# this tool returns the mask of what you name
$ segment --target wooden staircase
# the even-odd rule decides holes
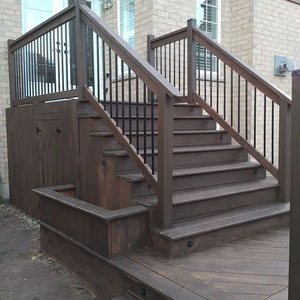
[[[112,132],[106,129],[100,117],[93,113],[89,114],[81,114],[79,118],[94,118],[94,128],[90,133],[90,138],[101,138],[101,142],[106,150],[101,152],[102,168],[109,165],[109,172],[105,176],[115,178],[113,185],[115,192],[114,197],[121,197],[115,201],[128,203],[147,207],[150,211],[150,241],[149,245],[171,257],[183,255],[199,250],[214,246],[220,243],[239,239],[244,236],[283,226],[288,224],[289,204],[279,201],[279,182],[271,175],[266,176],[266,170],[257,162],[251,161],[247,152],[230,137],[226,131],[217,128],[217,124],[211,117],[204,115],[200,105],[175,104],[174,124],[173,173],[174,186],[173,191],[173,226],[164,230],[157,226],[157,197],[134,162],[129,156],[114,140],[114,136]],[[143,136],[143,131],[137,133],[133,126],[133,145],[136,145],[136,135]],[[143,114],[138,119],[134,110],[133,125],[138,120],[143,123]],[[157,159],[158,149],[155,147],[155,167],[157,167]],[[127,115],[130,105],[126,104],[125,111]],[[107,194],[112,186],[107,184]],[[97,123],[100,130],[95,130]],[[148,148],[147,155],[151,154]]]
[[[149,245],[172,257],[185,254],[271,228],[284,225],[288,222],[289,204],[290,99],[285,95],[197,28],[195,20],[189,20],[186,27],[160,37],[148,36],[148,62],[107,26],[105,22],[89,9],[84,0],[78,1],[32,31],[9,43],[9,52],[12,107],[76,98],[77,110],[69,113],[76,119],[78,128],[71,126],[77,148],[75,161],[78,166],[77,182],[67,182],[77,184],[81,200],[102,207],[100,211],[90,206],[102,222],[107,234],[111,234],[111,213],[116,220],[137,215],[141,216],[141,225],[146,221],[145,212],[149,213],[149,225],[146,231],[139,232],[136,245],[131,237],[122,246],[103,251],[109,257],[134,249],[148,240]],[[40,54],[54,66],[53,81],[49,80],[48,68],[44,65],[43,70],[38,69]],[[53,45],[75,46],[76,51],[50,51]],[[123,220],[123,226],[133,234],[139,230]],[[57,121],[56,131],[50,130],[56,139],[63,131]],[[86,212],[84,203],[76,201],[79,212]],[[45,107],[44,119],[51,117],[52,112]],[[60,204],[75,201],[59,197]],[[72,227],[69,223],[60,228],[65,235],[64,230]],[[89,247],[94,241],[82,239]],[[94,38],[87,42],[86,31]],[[70,37],[76,37],[76,43],[70,44]],[[36,135],[43,130],[35,126]],[[196,62],[199,57],[203,59],[203,63]],[[43,198],[45,190],[38,192]],[[75,218],[70,211],[70,219]]]
[[[133,289],[133,299],[137,294],[139,299],[190,299],[190,292],[171,281],[150,272],[148,268],[141,268],[126,259],[126,253],[147,247],[151,247],[169,257],[181,256],[225,242],[236,240],[248,235],[287,225],[289,221],[291,118],[291,99],[198,29],[195,20],[189,20],[186,27],[160,37],[147,36],[148,62],[143,58],[113,31],[86,4],[86,0],[77,0],[74,4],[15,41],[9,41],[9,58],[11,109],[22,120],[17,141],[9,145],[9,160],[16,162],[11,182],[16,185],[14,180],[23,166],[38,174],[32,182],[26,182],[27,193],[32,197],[31,188],[38,195],[41,231],[41,249],[46,253],[57,258],[89,282],[96,292],[110,299]],[[29,164],[24,164],[23,151],[12,151],[12,144],[17,148],[25,141],[32,141],[28,152]],[[15,137],[10,127],[17,127],[13,118],[9,118],[8,134],[11,142]],[[36,188],[47,177],[56,186]],[[219,294],[213,299],[231,299]],[[39,128],[40,120],[50,125]],[[40,57],[45,57],[45,63],[40,63]],[[168,294],[162,285],[168,286]]]

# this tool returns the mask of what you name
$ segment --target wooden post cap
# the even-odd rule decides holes
[[[300,69],[296,70],[294,70],[292,71],[292,75],[293,77],[298,76],[300,76]]]

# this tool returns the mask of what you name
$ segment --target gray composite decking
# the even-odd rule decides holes
[[[280,230],[270,231],[264,234],[255,235],[232,243],[228,243],[183,257],[168,259],[149,249],[129,254],[126,258],[126,268],[132,264],[137,268],[137,265],[146,272],[140,272],[147,275],[148,279],[152,281],[156,275],[155,283],[159,285],[164,285],[165,289],[176,287],[181,293],[185,293],[191,297],[185,299],[225,299],[258,300],[266,299],[273,300],[287,300],[289,245],[289,229],[282,229]],[[116,264],[121,267],[120,261],[116,259]],[[179,293],[173,299],[180,299]]]

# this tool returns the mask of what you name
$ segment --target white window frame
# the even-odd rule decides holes
[[[125,40],[124,38],[121,34],[121,8],[120,10],[121,4],[121,0],[117,0],[117,18],[118,34]],[[134,36],[136,31],[134,27],[134,29]],[[136,23],[136,13],[135,15],[135,21]],[[129,44],[129,41],[125,41],[128,42]],[[136,46],[134,45],[133,45],[134,47]],[[135,28],[135,23],[134,25]],[[136,3],[135,4],[136,6]]]
[[[214,40],[218,43],[221,44],[221,36],[222,32],[221,28],[222,22],[222,11],[221,0],[217,0],[217,18],[218,16],[217,25],[217,40]],[[196,17],[197,27],[199,24],[198,14],[198,10],[199,2],[202,0],[196,0]],[[197,78],[202,79],[204,79],[205,71],[201,69],[199,73],[197,69]],[[212,80],[216,79],[216,75],[217,73],[218,72],[214,71],[212,73]],[[206,77],[209,78],[210,74],[210,70],[207,70],[206,73]]]

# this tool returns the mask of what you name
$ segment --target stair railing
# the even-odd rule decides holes
[[[158,225],[165,228],[171,226],[172,222],[173,161],[173,102],[181,99],[182,94],[148,63],[141,58],[124,40],[110,29],[86,4],[85,0],[78,0],[74,4],[15,41],[9,41],[9,66],[11,85],[11,105],[15,106],[76,97],[89,102],[111,130],[117,140],[124,148],[137,165],[149,185],[158,196]]]
[[[289,201],[290,194],[289,183],[290,163],[289,163],[291,135],[291,102],[290,98],[280,91],[250,68],[197,28],[195,20],[191,19],[185,28],[176,31],[157,38],[148,36],[148,61],[167,79],[182,92],[187,102],[198,104],[247,151],[255,159],[271,174],[280,182],[280,198],[284,201]]]

